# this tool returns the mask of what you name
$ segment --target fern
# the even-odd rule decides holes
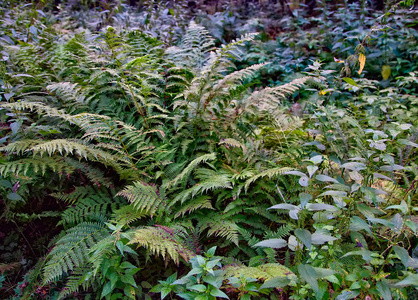
[[[136,210],[142,213],[148,214],[152,216],[158,210],[164,209],[166,205],[166,200],[164,200],[164,195],[160,195],[162,190],[158,191],[154,186],[141,182],[134,182],[134,185],[128,186],[117,194],[117,196],[122,196],[126,198],[133,206]]]
[[[258,174],[252,177],[246,181],[245,186],[245,190],[248,190],[249,187],[252,183],[261,178],[267,177],[270,178],[277,177],[275,176],[280,175],[288,171],[294,170],[294,169],[286,167],[279,167],[281,168],[277,168],[269,169]]]
[[[72,271],[78,267],[82,267],[88,262],[89,252],[90,248],[98,242],[107,237],[109,233],[102,223],[92,223],[84,222],[66,231],[64,236],[58,240],[56,244],[46,258],[46,262],[43,271],[43,283],[48,284],[62,278],[66,274]]]
[[[103,193],[99,193],[95,194],[89,194],[88,196],[78,200],[76,206],[66,209],[62,214],[62,220],[57,224],[70,225],[75,225],[84,222],[100,222],[104,223],[109,216],[111,212],[123,205],[120,198],[115,198],[109,197],[109,194]]]
[[[190,162],[188,166],[178,175],[172,180],[165,184],[164,187],[168,187],[167,188],[175,186],[178,182],[183,181],[187,175],[188,176],[191,173],[196,166],[202,163],[204,163],[210,160],[215,160],[216,158],[216,153],[209,153],[211,154],[206,154],[199,157]]]
[[[187,261],[188,261],[196,254],[190,250],[176,232],[175,229],[163,226],[156,226],[154,227],[145,227],[134,230],[132,238],[129,243],[132,244],[137,244],[144,247],[148,250],[150,254],[159,255],[163,256],[165,258],[169,258],[173,260],[178,265],[180,257]]]

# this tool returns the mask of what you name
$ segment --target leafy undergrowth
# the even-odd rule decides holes
[[[366,7],[364,1],[332,8],[321,2],[322,13],[309,17],[297,9],[276,28],[275,40],[267,39],[269,34],[252,15],[237,20],[238,10],[206,15],[196,11],[195,21],[188,21],[186,14],[163,3],[138,11],[120,3],[87,1],[73,7],[70,1],[52,9],[53,3],[23,4],[10,3],[0,10],[0,125],[0,165],[1,221],[0,292],[2,299],[219,299],[406,299],[416,296],[418,262],[417,258],[418,114],[417,11],[404,9],[404,3],[396,4],[382,15]]]

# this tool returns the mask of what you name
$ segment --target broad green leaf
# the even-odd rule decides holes
[[[197,285],[193,285],[188,288],[188,289],[200,292],[204,292],[208,289],[207,288],[205,285],[201,284],[195,284]]]
[[[222,298],[229,299],[229,298],[225,293],[218,289],[211,289],[210,291],[210,295],[213,295],[211,296]]]
[[[295,236],[310,250],[311,250],[312,244],[311,238],[311,234],[308,230],[299,228],[294,231]]]
[[[269,239],[260,242],[254,245],[253,247],[266,247],[273,248],[277,249],[282,248],[287,246],[287,241],[286,241],[282,239]]]
[[[319,197],[326,196],[330,195],[328,196],[342,197],[346,197],[347,195],[347,193],[343,191],[337,191],[332,190],[324,192],[319,195],[317,196]]]
[[[397,287],[402,287],[411,286],[418,287],[418,274],[409,274],[406,278],[394,284],[392,284],[392,286]]]
[[[407,250],[401,247],[397,246],[393,246],[393,249],[398,257],[399,257],[402,263],[405,267],[406,270],[408,267],[408,263],[410,258]]]
[[[357,216],[351,217],[350,230],[355,231],[365,230],[367,232],[371,235],[372,235],[372,233],[368,224],[362,219]]]
[[[363,248],[360,249],[362,250],[352,251],[351,251],[342,256],[342,257],[346,257],[352,255],[358,255],[362,256],[363,260],[364,260],[368,263],[373,259],[372,256],[374,254],[373,252]]]
[[[206,256],[209,257],[209,258],[214,256],[216,251],[216,247],[217,248],[215,245],[214,247],[212,247],[208,250],[206,252]]]
[[[308,167],[307,165],[308,175],[309,173],[309,178],[312,178],[313,174],[318,170],[318,167],[316,166],[309,165]]]
[[[311,156],[310,160],[313,164],[317,165],[321,163],[323,160],[323,156],[321,155],[317,155],[312,157]]]
[[[299,194],[299,198],[301,203],[301,208],[304,209],[305,205],[313,198],[312,195],[305,193],[303,193],[303,192]]]
[[[334,275],[337,272],[335,271],[330,269],[315,267],[313,267],[316,273],[316,278],[318,279]]]
[[[390,221],[378,218],[368,218],[369,221],[373,223],[376,223],[381,224],[388,227],[393,228],[394,228],[394,224],[391,222]]]
[[[406,224],[416,235],[417,231],[417,224],[414,222],[410,220],[406,220],[405,222],[405,226]]]
[[[287,286],[290,282],[290,280],[286,277],[282,276],[284,277],[275,277],[269,280],[265,281],[263,285],[259,288],[262,289],[275,288],[279,288]]]
[[[337,240],[337,238],[333,237],[332,236],[321,233],[316,233],[312,234],[311,239],[312,244],[319,245],[321,245],[331,241]]]
[[[358,86],[355,81],[351,78],[347,77],[344,77],[343,80],[347,83],[354,86],[358,87]]]
[[[379,296],[383,298],[383,300],[392,300],[392,294],[388,285],[388,284],[382,281],[378,281],[380,282],[377,282],[376,287],[377,287],[380,294]]]
[[[13,187],[13,186],[9,180],[0,180],[0,186],[3,187],[10,189],[14,188]]]
[[[102,298],[111,293],[113,289],[112,290],[112,286],[111,281],[108,281],[104,286],[101,294],[101,298]]]
[[[341,294],[336,297],[336,300],[347,300],[356,298],[359,294],[360,292],[358,291],[344,290]]]
[[[172,290],[168,287],[163,287],[161,290],[161,299],[164,299],[171,291]]]
[[[298,267],[299,274],[303,280],[307,282],[312,288],[315,292],[318,292],[319,286],[318,288],[317,276],[316,272],[314,268],[308,265],[299,264]]]
[[[303,187],[307,187],[309,184],[309,178],[307,177],[300,177],[299,181],[298,181],[301,186]]]
[[[8,199],[12,201],[24,201],[22,197],[19,194],[15,193],[8,193],[7,196]]]
[[[386,210],[391,209],[397,209],[401,210],[402,213],[407,214],[409,211],[407,203],[403,200],[402,200],[400,205],[392,205],[387,207]]]
[[[356,162],[348,162],[350,163],[346,163],[341,166],[343,168],[354,171],[360,171],[366,169],[366,165],[364,163]]]
[[[320,203],[308,203],[306,206],[306,208],[310,211],[320,211],[324,210],[329,211],[337,211],[340,209],[332,205]]]
[[[333,182],[338,184],[339,182],[335,179],[329,176],[320,174],[315,176],[315,179],[322,182]]]

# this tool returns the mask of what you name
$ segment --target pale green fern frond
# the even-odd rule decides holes
[[[8,162],[0,165],[0,174],[5,177],[11,174],[16,174],[27,175],[30,173],[40,173],[44,176],[48,169],[60,174],[72,174],[75,168],[66,163],[60,158],[50,157],[45,158],[37,157],[33,158],[25,158],[14,161]]]
[[[190,260],[196,254],[188,248],[177,234],[175,229],[163,226],[156,226],[154,227],[144,227],[133,231],[133,236],[129,243],[130,244],[137,244],[140,246],[144,247],[148,250],[150,254],[163,256],[165,258],[171,258],[177,265],[181,256],[186,262]]]
[[[165,205],[164,196],[160,194],[156,187],[145,183],[137,181],[132,185],[126,187],[116,195],[124,197],[130,202],[137,211],[151,215],[153,215],[158,209],[162,209]]]

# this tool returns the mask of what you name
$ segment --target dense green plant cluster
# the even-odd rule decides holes
[[[15,299],[158,299],[167,297],[189,299],[355,299],[407,299],[418,285],[418,262],[413,251],[417,247],[418,119],[416,29],[416,13],[395,7],[378,20],[364,6],[346,5],[347,18],[341,12],[327,12],[317,19],[318,29],[303,29],[299,16],[287,21],[288,31],[277,39],[263,44],[256,33],[246,32],[221,44],[203,26],[191,21],[186,24],[181,13],[166,6],[149,6],[146,11],[135,13],[114,2],[95,30],[91,24],[102,4],[88,1],[82,4],[92,9],[49,11],[47,5],[36,4],[2,8],[0,23],[0,163],[1,223],[14,225],[28,244],[23,228],[38,220],[58,227],[54,238],[40,240],[42,256],[17,287],[10,286],[10,277],[27,263],[13,255],[0,255],[0,292]],[[1,249],[11,254],[14,245],[4,242]],[[386,69],[375,62],[383,55]],[[277,47],[273,58],[268,52]]]

